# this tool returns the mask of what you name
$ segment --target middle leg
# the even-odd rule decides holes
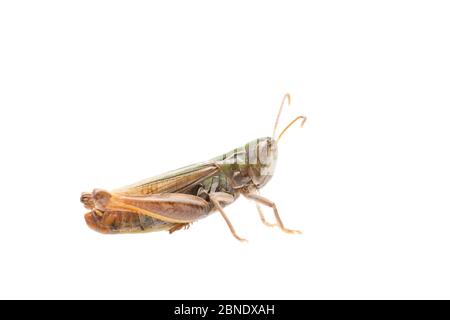
[[[225,203],[234,201],[234,197],[232,195],[222,192],[216,192],[209,195],[211,201],[215,207],[220,213],[227,224],[231,232],[236,239],[243,242],[247,241],[247,240],[238,236],[231,222],[228,218],[223,208],[220,203],[220,202],[224,202]]]

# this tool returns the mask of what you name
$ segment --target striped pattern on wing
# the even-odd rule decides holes
[[[212,161],[207,162],[191,165],[150,178],[115,190],[112,192],[133,196],[166,193],[170,193],[179,192],[187,189],[191,186],[196,184],[207,178],[215,174],[220,170]]]

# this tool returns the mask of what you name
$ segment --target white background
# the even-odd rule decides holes
[[[447,1],[226,1],[167,1],[159,5],[140,1],[4,1],[0,6],[0,191],[2,202],[0,213],[0,298],[147,298],[151,299],[260,298],[450,298],[450,207],[449,130],[450,112],[450,9]],[[272,180],[261,193],[276,202],[286,226],[301,229],[305,235],[295,236],[262,226],[253,205],[242,199],[226,209],[238,233],[249,240],[248,245],[237,242],[220,216],[216,214],[193,225],[187,232],[108,236],[94,232],[85,225],[79,193],[97,188],[112,189],[165,171],[216,156],[260,136],[270,135],[283,93],[292,93],[292,104],[282,116],[281,126],[300,113],[309,117],[303,130],[295,125],[280,142],[278,167]]]

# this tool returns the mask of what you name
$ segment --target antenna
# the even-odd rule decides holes
[[[279,108],[279,110],[275,123],[273,132],[272,139],[275,140],[275,136],[279,121],[286,99],[289,106],[291,103],[291,98],[289,93],[286,93],[283,98],[281,104]],[[300,123],[302,128],[304,124],[307,119],[305,116],[298,116],[290,122],[282,131],[276,140],[278,142],[286,131],[297,121],[301,119],[304,120]]]

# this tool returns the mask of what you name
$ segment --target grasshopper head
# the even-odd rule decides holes
[[[263,137],[265,138],[260,138],[253,141],[248,144],[249,156],[249,175],[254,185],[258,188],[263,187],[271,178],[274,172],[276,165],[278,153],[277,144],[276,140],[275,140],[270,137]]]
[[[255,144],[256,148],[257,160],[255,164],[250,166],[250,177],[256,187],[259,188],[263,187],[270,179],[274,173],[277,157],[277,143],[288,129],[300,119],[302,128],[306,120],[306,116],[298,116],[291,121],[275,139],[281,113],[286,100],[289,105],[291,100],[289,93],[285,95],[282,100],[275,123],[272,137],[268,137],[257,139]]]

